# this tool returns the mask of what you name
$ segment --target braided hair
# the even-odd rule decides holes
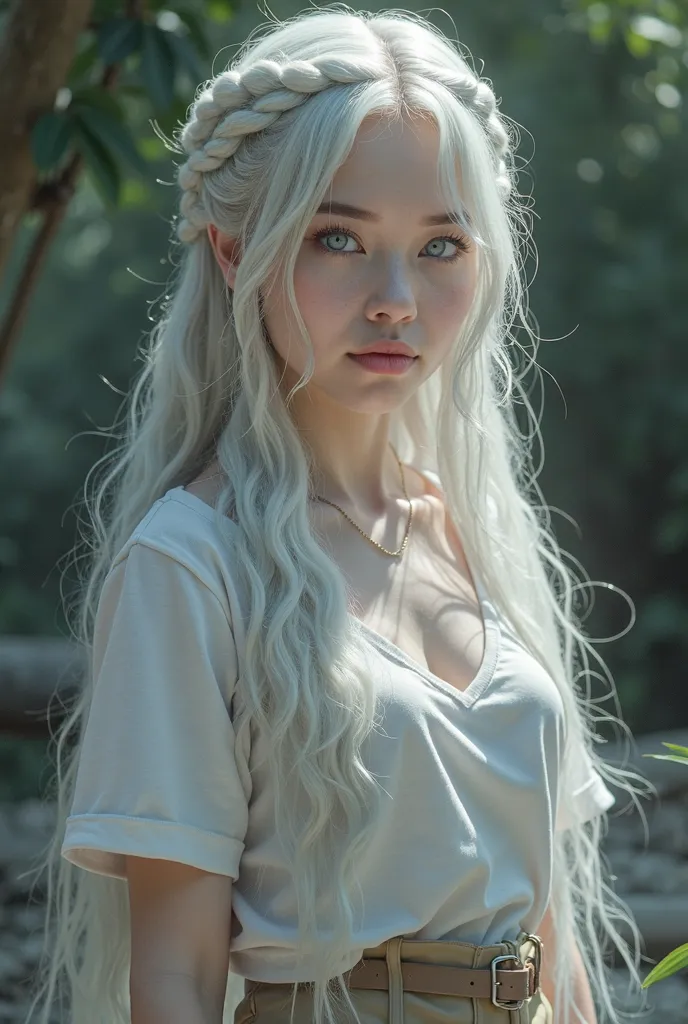
[[[380,65],[326,56],[307,61],[297,60],[281,63],[271,59],[261,59],[241,70],[226,70],[215,77],[203,90],[192,105],[189,119],[178,140],[188,157],[178,170],[178,183],[183,191],[177,233],[181,242],[190,243],[196,241],[210,222],[203,198],[203,175],[217,169],[235,154],[246,136],[266,130],[277,121],[281,114],[302,104],[311,96],[333,86],[353,86],[376,80],[380,75]],[[433,80],[448,90],[479,118],[490,143],[495,162],[497,186],[504,197],[510,194],[512,185],[505,159],[510,151],[510,138],[498,113],[496,98],[490,85],[473,74],[469,68],[463,76],[442,67],[433,67]]]

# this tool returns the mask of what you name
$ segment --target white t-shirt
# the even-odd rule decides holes
[[[266,738],[258,734],[239,744],[232,727],[233,699],[239,700],[245,609],[235,588],[231,554],[218,535],[210,506],[178,486],[156,501],[115,559],[102,589],[94,638],[94,691],[61,855],[72,863],[104,875],[125,878],[123,854],[169,859],[232,878],[231,971],[256,981],[309,981],[308,965],[295,969],[297,935],[295,894],[273,832],[274,808],[264,764]],[[476,678],[463,693],[437,677],[370,628],[364,631],[385,720],[367,739],[361,756],[383,785],[383,806],[373,842],[357,864],[365,914],[343,971],[357,963],[363,950],[394,936],[488,944],[517,937],[519,930],[536,931],[551,895],[553,827],[565,828],[572,814],[585,821],[609,808],[615,799],[584,755],[565,810],[557,798],[564,731],[564,709],[557,687],[496,611],[475,574],[486,630],[485,654]]]

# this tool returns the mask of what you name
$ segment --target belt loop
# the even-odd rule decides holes
[[[394,936],[388,940],[385,954],[387,963],[388,979],[389,1024],[404,1024],[403,987],[403,978],[401,968],[401,944],[403,940],[403,936]]]
[[[529,1024],[530,1016],[529,1000],[527,998],[520,1009],[513,1009],[509,1011],[509,1016],[510,1024]],[[522,929],[515,941],[507,940],[505,944],[509,947],[509,952],[513,952],[516,958],[522,963],[520,955],[521,938],[525,934]]]

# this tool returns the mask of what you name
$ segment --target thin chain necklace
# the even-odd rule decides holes
[[[401,475],[402,487],[404,494],[409,506],[409,516],[403,540],[401,545],[397,551],[390,551],[381,545],[363,531],[348,514],[345,510],[335,503],[318,495],[314,495],[315,499],[328,504],[336,508],[358,531],[361,535],[382,552],[392,557],[401,557],[408,543],[413,517],[413,506],[406,489],[404,471],[403,466],[393,446],[391,446],[398,463]]]

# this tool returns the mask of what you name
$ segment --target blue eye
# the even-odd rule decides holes
[[[464,235],[449,234],[440,236],[428,242],[426,247],[438,242],[450,242],[458,247],[459,252],[450,256],[439,256],[431,255],[431,258],[439,262],[452,263],[459,259],[462,254],[470,251],[471,245]],[[341,240],[352,239],[357,242],[356,237],[348,230],[341,225],[333,224],[319,230],[312,236],[312,240],[317,242],[321,239],[337,237]],[[325,254],[334,256],[355,254],[358,250],[347,250],[343,248],[330,248],[325,245],[318,246]]]
[[[451,235],[444,235],[432,240],[428,244],[428,246],[438,242],[450,242],[458,247],[461,252],[456,255],[444,258],[446,261],[453,262],[462,254],[470,251],[470,245],[464,236],[449,234]]]
[[[353,234],[340,227],[332,226],[319,230],[313,237],[314,241],[323,238],[330,238],[337,237],[341,239],[354,238]],[[323,245],[322,247],[326,253],[333,254],[337,254],[345,251],[342,249],[331,249]]]

